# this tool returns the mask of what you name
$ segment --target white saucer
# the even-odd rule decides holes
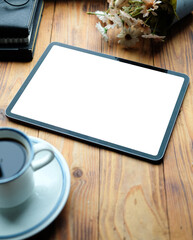
[[[67,164],[65,160],[61,154],[56,148],[52,146],[55,152],[55,157],[53,161],[44,167],[34,173],[35,184],[35,188],[34,192],[28,200],[19,206],[11,209],[0,209],[0,240],[19,240],[24,239],[30,237],[39,232],[49,225],[59,214],[62,210],[68,198],[70,190],[70,172]],[[41,141],[46,142],[38,138],[30,137],[34,144]]]

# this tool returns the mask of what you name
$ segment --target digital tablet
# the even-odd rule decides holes
[[[150,161],[158,161],[162,160],[172,131],[189,83],[189,78],[184,74],[158,68],[103,54],[59,43],[51,43],[47,48],[6,110],[6,115],[10,118],[25,123],[54,131],[61,134],[91,143],[96,144],[101,147],[107,148],[124,153]]]

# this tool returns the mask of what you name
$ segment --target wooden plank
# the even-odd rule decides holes
[[[193,160],[192,151],[193,127],[192,122],[193,118],[192,61],[193,50],[192,45],[193,17],[190,16],[172,30],[168,40],[163,46],[154,46],[154,52],[150,42],[145,41],[141,47],[127,50],[117,44],[116,34],[111,31],[112,39],[109,43],[104,43],[95,27],[98,18],[88,15],[86,11],[106,10],[106,1],[102,0],[78,1],[80,0],[56,1],[46,0],[37,41],[34,59],[31,63],[0,63],[0,126],[9,126],[16,127],[30,135],[37,136],[53,144],[62,154],[69,164],[71,175],[71,182],[72,186],[67,204],[59,216],[47,229],[30,239],[97,239],[160,240],[188,240],[193,238],[192,194],[193,190],[192,164]],[[132,60],[153,65],[164,67],[186,73],[190,76],[191,82],[162,165],[154,165],[104,149],[100,149],[71,139],[44,131],[40,131],[9,121],[5,116],[5,109],[47,46],[52,41],[57,41]]]
[[[27,63],[13,62],[0,62],[0,127],[8,126],[9,127],[14,127],[24,132],[28,135],[38,137],[38,130],[24,125],[23,124],[19,124],[9,120],[5,115],[5,110],[10,102],[18,91],[28,75],[47,46],[50,43],[51,29],[53,19],[49,17],[53,15],[54,3],[51,1],[46,1],[44,7],[43,15],[41,20],[36,46],[34,58],[31,62]],[[47,235],[51,229],[52,231],[52,226],[45,231]],[[45,234],[44,230],[41,234]],[[34,237],[30,239],[38,239]],[[42,239],[48,239],[47,237]]]
[[[40,135],[42,139],[51,139],[53,145],[55,145],[61,152],[66,159],[70,168],[71,176],[71,189],[69,198],[66,206],[60,215],[56,220],[54,226],[56,235],[52,234],[54,240],[58,235],[60,239],[98,239],[98,207],[99,201],[98,197],[99,193],[99,149],[95,147],[64,137],[54,136],[55,135],[48,136],[51,134],[42,132]],[[96,31],[93,23],[94,19],[86,13],[92,9],[92,5],[90,1],[57,1],[55,7],[53,28],[51,41],[56,41],[84,48],[91,49],[95,51],[100,51],[101,45],[100,36],[96,35],[95,38]],[[92,40],[95,39],[99,39],[98,43]],[[97,1],[93,4],[97,6]],[[102,3],[98,1],[98,6]],[[85,68],[85,75],[86,73],[86,66]],[[76,66],[74,68],[76,71]]]
[[[66,205],[59,216],[52,225],[48,227],[50,232],[52,228],[51,236],[46,235],[46,239],[57,239],[58,235],[60,239],[98,239],[98,204],[99,184],[99,152],[98,148],[81,143],[65,137],[50,133],[46,132],[40,132],[39,137],[49,142],[58,149],[66,160],[70,169],[71,177],[71,186],[69,198]],[[41,233],[40,236],[47,233]]]
[[[19,126],[15,123],[11,121],[9,121],[5,115],[5,111],[12,98],[13,98],[20,87],[29,73],[30,65],[29,63],[14,63],[8,62],[10,63],[0,63],[1,65],[1,73],[2,73],[0,77],[0,93],[1,91],[0,98],[0,110],[1,108],[0,126],[4,126],[13,127],[17,128],[23,131],[25,131],[26,128],[23,126]]]
[[[167,217],[167,208],[166,204],[164,180],[163,169],[163,165],[153,165],[139,160],[106,150],[100,150],[100,204],[99,227],[100,239],[127,239],[135,240],[139,239],[158,240],[169,240],[169,233]],[[109,34],[111,40],[107,43],[103,42],[102,52],[130,60],[136,61],[146,64],[153,65],[153,61],[152,50],[150,41],[145,41],[136,47],[130,49],[126,49],[122,46],[117,44],[116,32],[111,31]],[[126,77],[129,77],[129,73],[126,73]],[[108,71],[113,71],[113,69],[108,69]]]
[[[164,169],[167,199],[169,224],[170,230],[170,240],[188,240],[193,239],[193,201],[192,203],[193,195],[193,176],[192,172],[193,166],[192,139],[193,141],[193,128],[192,124],[193,120],[193,91],[192,87],[193,81],[193,73],[192,66],[193,62],[192,58],[193,52],[192,44],[193,22],[193,14],[178,22],[171,30],[167,41],[162,48],[158,48],[155,52],[155,64],[162,67],[187,74],[190,78],[190,84],[173,132],[166,154],[164,161]]]
[[[85,0],[87,1],[79,1],[73,0],[71,1],[57,1],[55,10],[53,30],[52,37],[52,41],[56,41],[83,48],[86,48],[95,51],[100,51],[101,47],[101,37],[98,33],[95,27],[96,22],[96,18],[92,16],[87,14],[87,12],[94,11],[102,5],[103,1],[99,0],[93,1]]]
[[[101,150],[100,155],[100,215],[99,219],[100,239],[146,239],[150,240],[157,239],[164,240],[169,239],[166,206],[163,172],[163,165],[154,165],[132,158],[124,156],[105,150]]]
[[[51,37],[52,31],[53,21],[54,15],[55,5],[54,1],[50,0],[46,0],[45,2],[44,0],[44,7],[42,17],[40,24],[40,26],[36,43],[36,47],[34,57],[32,62],[31,63],[32,67],[34,66],[41,56],[50,42],[51,41]]]

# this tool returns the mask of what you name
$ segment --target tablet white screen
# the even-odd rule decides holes
[[[184,78],[177,76],[109,59],[79,51],[58,46],[53,46],[16,103],[11,112],[25,117],[69,130],[112,143],[152,155],[157,155],[183,83]]]

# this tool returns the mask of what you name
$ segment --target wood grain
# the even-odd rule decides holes
[[[168,212],[170,235],[170,240],[182,240],[180,239],[188,240],[193,239],[193,210],[193,201],[192,203],[193,195],[193,158],[192,153],[193,131],[192,121],[193,119],[193,96],[192,81],[193,75],[192,68],[193,58],[192,60],[193,51],[192,44],[193,22],[193,15],[189,15],[182,21],[181,21],[171,29],[170,35],[168,36],[168,40],[162,49],[157,52],[154,57],[156,65],[187,74],[190,79],[189,87],[174,129],[171,140],[168,147],[164,161],[164,169],[166,189]]]
[[[166,203],[164,180],[163,165],[153,166],[147,163],[131,158],[103,150],[100,150],[100,177],[101,181],[100,188],[100,212],[99,225],[100,239],[130,239],[134,240],[141,239],[146,239],[150,240],[157,239],[169,239],[169,234]],[[140,43],[140,46],[130,49],[125,49],[124,47],[117,44],[117,33],[111,32],[110,35],[110,43],[103,42],[103,52],[109,54],[134,61],[140,62],[146,64],[153,65],[153,57],[150,41]],[[130,77],[128,72],[127,78]]]
[[[99,180],[99,149],[85,144],[62,137],[56,137],[56,142],[51,143],[58,148],[66,159],[69,165],[71,173],[71,192],[66,207],[57,220],[61,228],[60,232],[60,236],[62,236],[66,239],[98,239],[98,228]],[[91,10],[90,1],[57,1],[55,6],[53,22],[53,28],[51,37],[51,41],[57,41],[84,48],[100,51],[101,45],[99,35],[95,37],[99,40],[97,45],[93,40],[94,36],[90,37],[90,34],[94,34],[97,32],[90,29],[94,29],[91,25],[94,19],[86,13]],[[88,21],[91,24],[87,24]]]
[[[193,72],[192,68],[193,60],[193,49],[192,45],[193,37],[193,14],[187,17],[172,28],[165,43],[161,45],[154,44],[150,41],[143,41],[137,48],[126,49],[117,44],[116,32],[111,31],[109,44],[103,41],[95,26],[98,20],[95,16],[88,15],[87,12],[107,9],[107,4],[105,0],[55,0],[46,0],[39,31],[34,58],[31,63],[0,62],[0,126],[8,126],[15,127],[33,136],[39,137],[49,142],[61,152],[69,165],[71,176],[71,186],[70,195],[66,205],[55,221],[48,227],[40,233],[30,238],[32,240],[44,239],[51,240],[74,239],[78,240],[95,239],[105,240],[109,239],[136,240],[193,240],[193,234],[193,180],[193,153],[192,149],[193,135],[193,90],[192,86]],[[111,151],[77,141],[64,136],[15,123],[7,119],[5,115],[6,108],[48,45],[52,40],[131,60],[184,73],[190,76],[190,84],[165,155],[163,163],[155,165]]]
[[[99,220],[100,234],[101,239],[156,239],[168,239],[168,226],[166,208],[166,204],[163,175],[163,169],[162,165],[150,165],[147,163],[124,156],[107,151],[101,149],[100,166],[101,171],[100,174],[101,183],[100,192],[100,216]]]

